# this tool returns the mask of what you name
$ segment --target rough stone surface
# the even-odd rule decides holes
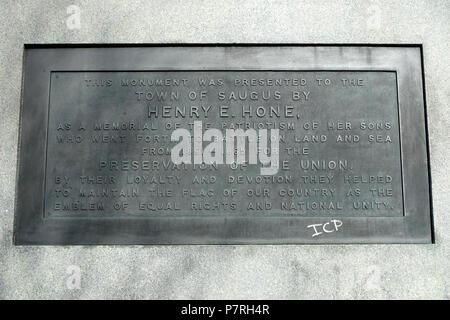
[[[414,298],[450,298],[450,158],[448,153],[450,149],[450,68],[448,57],[450,50],[450,2],[446,0],[359,1],[337,0],[320,3],[315,0],[301,1],[225,1],[221,4],[215,1],[143,1],[130,0],[76,1],[48,1],[2,0],[0,7],[0,138],[0,299],[69,298],[151,298],[271,299]],[[13,247],[12,236],[23,47],[23,43],[136,43],[222,42],[227,43],[423,43],[424,47],[433,190],[434,215],[436,235],[436,245],[254,246],[110,246],[88,247]],[[71,30],[66,26],[67,6],[78,5],[82,13],[80,29]],[[69,289],[70,265],[81,269],[81,289]]]

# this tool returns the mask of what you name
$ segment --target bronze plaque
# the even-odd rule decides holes
[[[137,46],[133,47],[59,48],[26,47],[15,236],[16,244],[154,244],[298,243],[428,243],[432,241],[427,145],[421,55],[421,47],[279,46]]]

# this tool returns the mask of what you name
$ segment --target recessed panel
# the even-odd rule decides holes
[[[321,72],[242,71],[172,72],[52,72],[51,79],[46,174],[45,214],[49,217],[183,217],[250,216],[256,219],[272,216],[311,216],[334,217],[403,216],[401,164],[396,78],[396,72]],[[262,131],[268,135],[278,130],[278,156],[271,157],[274,163],[268,166],[263,164],[258,153],[265,141],[250,142],[253,133],[258,140]],[[185,129],[189,133],[191,153],[188,162],[177,164],[172,161],[172,152],[179,142],[171,137],[179,129]],[[218,146],[214,162],[203,161],[212,143]],[[220,145],[205,138],[212,130],[219,130]],[[226,148],[233,148],[234,164],[227,160]],[[195,154],[194,139],[201,139],[201,149]],[[273,170],[266,174],[260,170],[265,166]],[[255,153],[257,163],[248,163]],[[238,152],[242,151],[242,161],[238,161]],[[231,134],[236,136],[232,141],[226,138]],[[198,155],[202,160],[194,161]]]

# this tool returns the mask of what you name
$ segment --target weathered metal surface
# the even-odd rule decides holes
[[[430,202],[420,47],[344,47],[278,46],[156,47],[26,49],[21,130],[20,166],[17,194],[15,237],[17,244],[117,244],[192,243],[380,243],[431,242]]]

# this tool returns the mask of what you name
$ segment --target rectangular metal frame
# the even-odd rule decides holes
[[[14,244],[22,245],[155,244],[259,244],[370,243],[433,243],[428,143],[422,53],[422,45],[242,45],[162,45],[62,46],[29,45],[25,47],[19,142],[19,150],[14,233]],[[134,71],[149,70],[272,70],[276,71],[297,70],[333,71],[372,70],[395,71],[397,76],[404,203],[404,217],[340,217],[346,227],[337,232],[313,238],[306,225],[329,222],[330,217],[250,217],[140,218],[44,218],[43,211],[50,73],[54,71],[119,71],[124,70]]]

